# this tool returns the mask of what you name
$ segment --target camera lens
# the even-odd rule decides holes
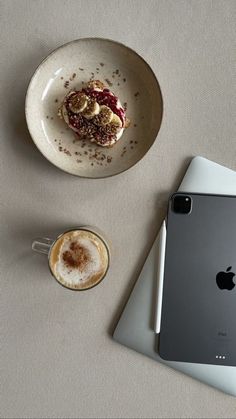
[[[186,195],[175,195],[172,200],[172,209],[175,213],[180,214],[188,214],[191,212],[192,204],[192,198]]]

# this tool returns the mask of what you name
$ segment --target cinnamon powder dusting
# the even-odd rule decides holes
[[[86,267],[90,260],[90,256],[88,251],[82,246],[79,243],[75,242],[71,242],[69,250],[65,251],[62,256],[65,264],[68,268],[80,269],[78,270],[83,271]]]

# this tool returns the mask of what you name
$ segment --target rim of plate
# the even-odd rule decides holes
[[[116,176],[127,171],[139,163],[145,156],[151,148],[155,142],[158,135],[160,131],[162,124],[164,112],[164,104],[162,91],[158,80],[154,72],[151,67],[143,57],[132,48],[118,41],[107,38],[99,37],[86,37],[84,38],[80,38],[73,40],[61,45],[53,50],[50,54],[46,56],[36,68],[30,79],[27,89],[25,99],[25,114],[27,126],[29,132],[32,140],[39,151],[50,163],[62,171],[72,176],[88,179],[103,179]],[[46,154],[42,152],[37,143],[30,129],[30,123],[28,123],[29,115],[28,108],[29,96],[32,83],[38,72],[43,64],[53,55],[59,50],[64,48],[71,44],[80,42],[81,41],[103,41],[108,42],[119,45],[127,49],[134,54],[140,58],[148,68],[152,74],[156,82],[159,89],[161,102],[161,114],[160,125],[156,136],[154,140],[150,146],[145,153],[141,156],[139,160],[132,164],[128,167],[113,174],[98,176],[95,177],[72,173],[70,171],[63,168],[58,164],[50,160]]]

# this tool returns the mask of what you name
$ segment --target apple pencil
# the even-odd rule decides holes
[[[159,238],[158,256],[157,254],[158,262],[159,262],[157,268],[157,296],[155,324],[155,328],[154,329],[155,333],[160,333],[161,320],[162,302],[163,291],[164,271],[165,258],[166,238],[166,224],[165,220],[164,220],[161,227],[159,235],[160,239]]]

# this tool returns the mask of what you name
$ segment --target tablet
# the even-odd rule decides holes
[[[175,369],[177,373],[180,372],[231,395],[236,396],[236,367],[217,365],[167,361],[160,357],[157,351],[158,342],[160,336],[156,328],[154,334],[154,325],[158,324],[154,320],[157,313],[156,307],[157,275],[161,272],[158,270],[159,262],[158,257],[162,252],[160,248],[165,242],[158,234],[152,246],[150,252],[138,277],[130,296],[125,304],[117,324],[116,325],[113,336],[116,342],[143,355],[148,357],[156,362],[156,373],[158,374],[160,370],[159,363],[169,368]],[[236,172],[200,156],[193,158],[182,180],[178,190],[180,192],[190,191],[194,193],[223,194],[236,195]],[[187,385],[191,385],[191,380],[189,380]],[[158,282],[163,280],[159,277]],[[126,350],[124,347],[120,350]]]
[[[236,196],[230,196],[184,193],[176,193],[171,198],[169,202],[167,221],[167,234],[165,258],[161,324],[161,329],[158,347],[159,354],[164,360],[219,365],[236,366],[236,291],[235,282],[236,260]]]

